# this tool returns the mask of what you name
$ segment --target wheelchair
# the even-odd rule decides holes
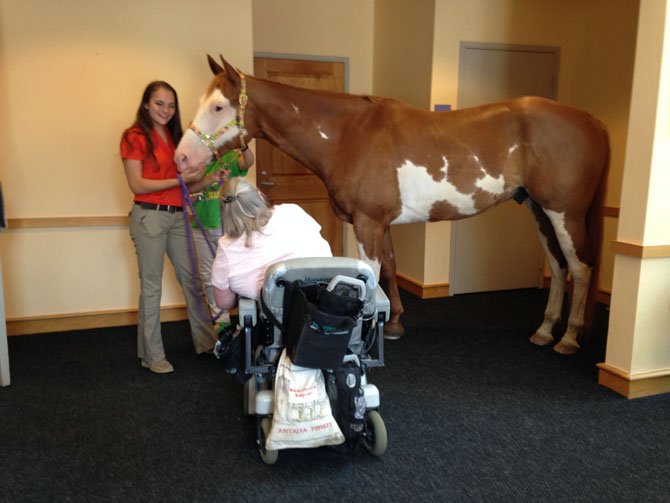
[[[384,324],[390,314],[390,303],[383,290],[379,288],[374,271],[369,265],[358,259],[343,257],[289,259],[275,264],[267,270],[259,302],[241,297],[238,308],[243,348],[243,363],[245,375],[250,376],[244,383],[244,413],[256,416],[256,442],[262,462],[270,465],[277,462],[279,451],[266,448],[266,441],[272,426],[272,419],[275,406],[275,379],[279,357],[286,346],[284,317],[289,313],[284,297],[288,285],[298,281],[302,285],[327,285],[330,290],[348,289],[358,295],[362,308],[353,321],[353,327],[340,365],[355,366],[364,398],[365,410],[360,432],[347,438],[338,449],[352,450],[361,443],[372,456],[382,456],[387,448],[387,431],[379,411],[380,397],[378,388],[367,380],[368,369],[384,366]],[[337,368],[322,368],[332,410],[336,411],[338,396],[334,378]],[[335,367],[341,357],[334,354],[335,364],[328,363],[328,367]],[[252,341],[261,339],[257,345]]]

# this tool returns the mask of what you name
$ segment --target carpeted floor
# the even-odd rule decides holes
[[[344,454],[328,448],[281,451],[276,466],[263,465],[255,447],[254,420],[242,414],[242,388],[220,368],[213,356],[193,354],[186,322],[164,324],[164,340],[175,374],[155,375],[141,368],[135,356],[135,327],[16,337],[9,338],[11,386],[0,389],[0,500],[8,502],[91,502],[346,501],[463,501],[670,502],[670,394],[629,401],[597,384],[596,362],[603,361],[608,312],[600,305],[594,337],[579,355],[568,358],[530,344],[527,339],[541,320],[547,292],[533,289],[422,300],[404,293],[406,337],[386,344],[386,367],[372,371],[369,378],[381,390],[381,413],[388,429],[389,447],[383,458],[373,458],[362,449]]]

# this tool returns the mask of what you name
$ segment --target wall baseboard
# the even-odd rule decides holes
[[[132,309],[42,316],[7,319],[7,332],[9,336],[70,331],[120,326],[137,325],[137,308]],[[411,278],[398,273],[397,278],[399,287],[422,299],[449,297],[449,283],[425,284]],[[161,307],[161,322],[179,321],[188,319],[187,312],[184,305]],[[597,293],[597,301],[609,306],[611,293],[602,290]],[[549,287],[549,278],[545,278],[545,287]]]
[[[137,325],[137,308],[134,309],[60,315],[7,319],[7,334],[11,336],[58,332],[120,326]],[[186,306],[166,306],[161,308],[161,322],[187,320]]]
[[[666,393],[670,393],[670,370],[638,375],[631,375],[605,363],[597,364],[599,370],[598,383],[603,386],[609,388],[623,396],[630,399],[638,398]]]
[[[398,286],[403,289],[422,299],[439,298],[449,296],[449,283],[444,283],[429,285],[425,285],[414,279],[397,273]],[[611,296],[611,292],[600,289],[596,294],[596,301],[606,305],[610,305]],[[549,288],[551,279],[550,277],[544,277],[543,288]]]
[[[442,283],[430,285],[425,285],[414,279],[408,277],[398,273],[396,276],[399,287],[422,299],[438,298],[449,296],[449,283]]]

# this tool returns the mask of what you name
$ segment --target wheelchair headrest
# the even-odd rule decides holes
[[[375,293],[377,286],[377,280],[375,274],[370,265],[361,260],[347,257],[315,257],[313,258],[299,258],[282,261],[270,266],[266,272],[265,279],[261,294],[266,305],[275,309],[281,308],[283,301],[283,282],[289,282],[300,280],[310,283],[322,283],[327,284],[336,276],[340,275],[360,280],[365,284],[365,296],[364,301],[366,308],[371,305],[374,307]]]

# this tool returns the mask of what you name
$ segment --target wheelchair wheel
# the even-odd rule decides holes
[[[387,447],[387,431],[383,419],[377,410],[369,410],[365,416],[365,421],[366,431],[363,439],[365,447],[371,455],[378,457],[383,455],[386,451]]]
[[[272,465],[276,463],[278,459],[279,450],[274,450],[266,449],[265,446],[266,440],[269,435],[272,423],[272,417],[266,416],[261,419],[261,437],[259,440],[259,453],[263,462],[268,465]]]

